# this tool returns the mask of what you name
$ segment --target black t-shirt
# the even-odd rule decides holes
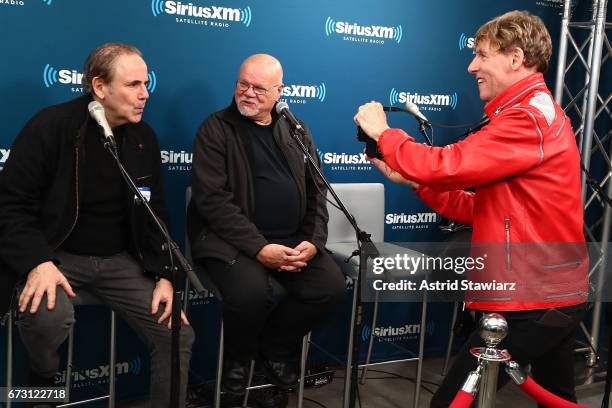
[[[262,126],[250,121],[248,128],[252,140],[254,184],[255,188],[255,224],[261,233],[268,238],[276,238],[293,236],[297,233],[300,224],[299,205],[299,195],[296,183],[286,159],[274,139],[273,132],[273,125]]]
[[[126,249],[128,236],[126,200],[124,196],[124,182],[113,158],[104,146],[96,126],[90,124],[84,137],[84,153],[81,158],[81,176],[78,217],[77,222],[69,236],[60,247],[66,251],[84,255],[103,256],[116,254]],[[119,147],[121,139],[121,128],[115,130],[115,137]]]

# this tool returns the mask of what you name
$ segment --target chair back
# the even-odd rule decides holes
[[[370,234],[373,242],[384,242],[384,220],[385,214],[384,185],[380,183],[335,183],[331,185],[348,210],[355,218],[360,229],[365,231]],[[327,206],[329,215],[327,244],[356,242],[356,235],[354,230],[349,222],[341,211],[334,207],[328,202]],[[328,199],[334,203],[333,197],[328,191]]]

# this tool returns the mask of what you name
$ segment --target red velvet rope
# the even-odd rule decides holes
[[[474,401],[474,397],[472,394],[462,390],[459,390],[449,407],[450,408],[469,408],[473,401]]]
[[[525,393],[540,404],[552,408],[588,408],[587,406],[568,401],[551,393],[536,383],[531,377],[527,377],[525,383],[518,385]]]

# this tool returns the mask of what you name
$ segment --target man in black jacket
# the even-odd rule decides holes
[[[167,222],[160,175],[160,152],[155,133],[141,118],[148,97],[146,64],[137,48],[122,44],[105,44],[92,52],[86,61],[83,79],[84,96],[65,103],[43,109],[30,120],[16,138],[4,170],[0,175],[0,256],[3,266],[2,273],[18,279],[19,330],[30,357],[31,367],[30,385],[52,385],[59,365],[57,349],[67,336],[74,319],[74,310],[70,299],[82,289],[87,289],[113,308],[143,339],[151,352],[151,406],[168,408],[170,401],[169,371],[171,337],[170,320],[173,287],[164,268],[163,240],[139,202],[127,188],[111,155],[104,148],[98,126],[88,113],[88,103],[94,99],[103,106],[106,118],[114,133],[120,156],[126,168],[158,215]],[[181,407],[184,402],[193,333],[191,327],[185,325],[181,331]]]
[[[282,91],[282,67],[277,59],[269,55],[257,54],[246,59],[240,69],[232,105],[211,115],[199,128],[194,145],[193,176],[193,196],[188,211],[188,226],[194,260],[203,267],[222,293],[226,354],[222,387],[227,393],[243,394],[247,378],[248,361],[258,356],[262,357],[264,370],[271,381],[283,388],[289,388],[297,382],[296,360],[301,339],[345,293],[344,277],[324,249],[327,237],[326,188],[316,176],[296,142],[292,139],[289,124],[273,111]],[[270,278],[276,279],[289,292],[281,300],[271,297]],[[311,136],[308,132],[303,140],[313,157],[318,157]]]

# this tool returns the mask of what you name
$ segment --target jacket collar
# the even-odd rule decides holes
[[[538,72],[530,75],[520,80],[504,90],[493,99],[485,105],[484,110],[486,115],[491,119],[508,106],[511,106],[519,102],[523,96],[527,93],[538,89],[543,90],[547,90],[544,80],[543,74]]]

